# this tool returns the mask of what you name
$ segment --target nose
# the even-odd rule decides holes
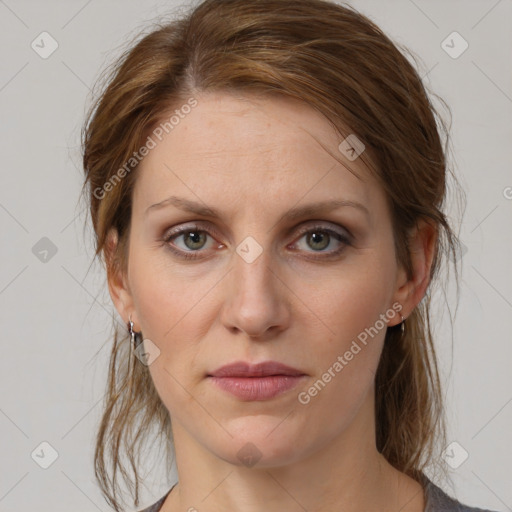
[[[264,247],[262,253],[253,261],[249,258],[245,258],[242,252],[233,254],[233,267],[226,277],[225,299],[221,317],[224,326],[232,333],[244,333],[249,337],[260,340],[270,339],[288,327],[290,319],[290,298],[291,292],[280,275],[278,266],[274,260],[270,249]]]

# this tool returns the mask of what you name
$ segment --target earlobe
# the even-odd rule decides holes
[[[402,264],[398,270],[397,287],[394,297],[394,300],[402,305],[402,309],[401,313],[406,319],[423,298],[430,282],[431,267],[433,263],[437,245],[437,230],[434,224],[425,220],[420,220],[409,235],[408,244],[412,275],[408,276],[405,268]],[[396,323],[400,323],[401,319],[399,316]]]
[[[118,252],[119,250],[118,245],[119,243],[117,231],[113,228],[108,233],[105,245],[105,259],[107,270],[107,281],[110,295],[115,307],[122,319],[126,322],[133,310],[133,303],[130,291],[127,282],[126,276]]]

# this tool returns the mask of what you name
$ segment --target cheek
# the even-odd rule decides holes
[[[373,384],[381,355],[387,325],[378,317],[383,313],[382,304],[370,287],[355,286],[353,290],[346,282],[345,290],[330,290],[330,300],[325,302],[323,319],[330,329],[328,336],[318,337],[309,329],[309,342],[305,348],[312,377],[298,393],[297,400],[299,410],[309,418],[309,428],[312,436],[332,436],[349,426],[366,400]]]
[[[194,310],[200,303],[209,288],[208,279],[195,280],[189,272],[185,272],[171,263],[171,259],[164,247],[142,250],[135,250],[130,255],[130,270],[129,277],[135,306],[137,310],[140,323],[145,328],[144,337],[152,337],[160,344],[165,344],[168,339],[174,338],[173,333],[180,330],[187,322],[189,315],[194,314]]]
[[[179,273],[175,268],[170,268],[168,262],[162,256],[163,250],[159,254],[142,251],[138,254],[133,253],[130,280],[135,306],[145,339],[151,340],[159,349],[159,355],[149,367],[149,371],[157,392],[165,406],[177,418],[197,414],[197,401],[187,390],[192,388],[200,374],[199,370],[194,371],[200,356],[197,340],[202,338],[198,334],[204,321],[204,295],[211,286],[207,286]]]
[[[202,349],[200,341],[206,337],[216,310],[210,299],[214,296],[214,285],[219,281],[217,273],[213,272],[197,276],[174,265],[164,249],[134,251],[130,256],[129,276],[134,303],[145,339],[150,339],[160,350],[159,356],[149,368],[158,390],[160,385],[168,396],[179,395],[181,390],[179,382],[186,386],[193,384],[203,376],[205,363],[202,359]],[[188,395],[182,397],[187,400]]]
[[[365,255],[361,255],[357,263],[339,267],[329,279],[323,279],[321,288],[310,283],[306,288],[304,284],[298,293],[311,298],[308,304],[311,311],[305,312],[302,329],[306,334],[305,338],[304,353],[320,382],[313,388],[306,389],[305,403],[310,398],[311,405],[315,407],[314,403],[324,403],[318,410],[318,414],[337,415],[341,410],[348,412],[355,408],[372,384],[379,361],[387,328],[387,321],[395,315],[390,303],[393,289],[391,280],[393,275],[394,262],[391,257],[382,252],[368,251]],[[337,404],[335,408],[325,407],[326,402]],[[314,384],[314,380],[308,384]]]
[[[344,264],[342,264],[328,275],[323,275],[319,281],[297,282],[297,294],[308,298],[307,304],[323,323],[325,332],[329,335],[329,345],[337,345],[340,349],[366,329],[372,327],[391,306],[391,301],[393,293],[393,278],[394,266],[392,258],[382,251],[369,250]],[[380,321],[377,326],[384,334],[385,328]]]

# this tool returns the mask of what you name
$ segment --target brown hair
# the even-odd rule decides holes
[[[366,151],[359,156],[378,179],[387,195],[392,217],[397,258],[411,273],[407,234],[423,218],[437,227],[438,240],[430,278],[437,277],[443,256],[457,266],[458,242],[443,211],[446,200],[448,174],[457,182],[447,163],[449,131],[431,102],[419,75],[405,55],[409,50],[395,45],[374,23],[349,6],[318,0],[205,0],[178,19],[154,28],[120,58],[107,77],[103,92],[92,107],[83,130],[83,162],[86,178],[84,185],[96,238],[96,256],[104,255],[107,272],[126,268],[131,210],[131,197],[136,177],[136,161],[129,170],[125,165],[169,109],[185,104],[200,91],[232,91],[262,94],[279,94],[301,100],[323,114],[341,136],[347,137],[346,127],[365,144],[373,158]],[[435,449],[446,445],[442,395],[430,320],[432,284],[421,302],[407,319],[404,337],[398,329],[389,327],[377,373],[375,404],[377,449],[399,470],[418,480],[425,466],[440,464]],[[138,504],[140,478],[137,472],[142,442],[150,438],[150,429],[155,426],[166,444],[167,462],[172,448],[171,418],[156,392],[147,367],[134,363],[129,374],[129,346],[127,334],[115,327],[104,410],[96,441],[95,470],[104,497],[118,511],[116,471],[120,470]],[[109,246],[107,233],[114,228],[120,240],[115,251]],[[132,481],[120,457],[124,448],[135,477]]]

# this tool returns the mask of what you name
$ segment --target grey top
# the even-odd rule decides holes
[[[452,498],[448,495],[440,488],[434,484],[424,475],[423,476],[425,482],[424,486],[425,490],[426,506],[424,512],[494,512],[487,509],[476,508],[467,506]],[[159,512],[165,500],[176,484],[161,498],[161,499],[149,507],[140,512]]]

